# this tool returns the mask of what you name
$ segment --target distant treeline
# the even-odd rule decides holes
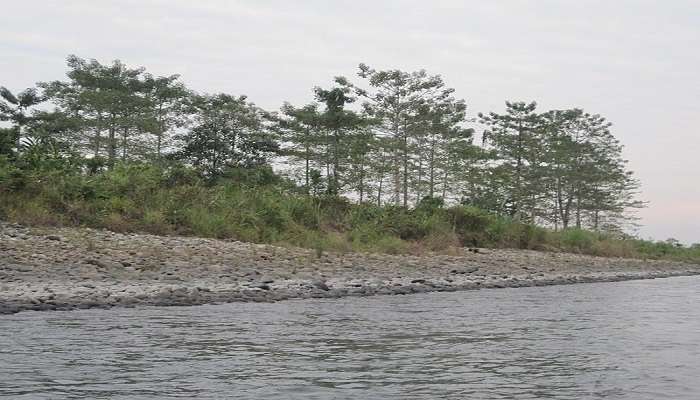
[[[622,148],[605,118],[577,108],[539,111],[534,102],[506,102],[505,111],[468,116],[466,103],[438,76],[423,71],[377,70],[361,63],[356,78],[336,77],[334,87],[313,89],[314,99],[306,105],[283,104],[278,111],[264,111],[241,95],[197,93],[185,86],[178,75],[155,77],[142,68],[131,68],[117,60],[110,64],[69,56],[67,80],[41,83],[17,94],[1,87],[0,118],[11,122],[11,127],[0,129],[0,157],[20,168],[51,168],[65,162],[79,163],[86,176],[126,163],[149,163],[164,168],[187,167],[196,170],[204,180],[214,183],[234,170],[272,167],[296,182],[302,191],[312,196],[344,196],[356,202],[411,207],[427,198],[442,202],[471,206],[524,223],[535,223],[557,229],[576,226],[605,232],[621,231],[630,220],[628,211],[644,205],[635,198],[639,185],[621,155]],[[473,143],[478,129],[480,143]]]

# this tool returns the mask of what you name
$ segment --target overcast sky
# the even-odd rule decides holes
[[[439,74],[466,100],[473,117],[479,112],[502,111],[506,100],[536,100],[543,109],[577,107],[603,115],[614,123],[613,132],[625,145],[625,156],[643,184],[642,198],[651,203],[642,213],[641,236],[665,239],[672,236],[688,243],[700,241],[700,42],[700,2],[695,0],[651,1],[635,0],[439,1],[327,0],[297,1],[83,0],[27,0],[3,3],[0,19],[0,84],[17,91],[37,82],[64,78],[66,55],[72,54],[106,63],[117,58],[133,66],[145,66],[152,74],[181,74],[184,82],[197,91],[245,94],[262,108],[277,109],[285,100],[298,104],[312,100],[311,87],[328,84],[335,75],[353,76],[360,61],[376,68],[427,69],[430,73]]]

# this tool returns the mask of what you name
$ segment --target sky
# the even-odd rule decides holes
[[[330,85],[335,75],[354,76],[361,61],[377,69],[425,70],[440,75],[467,103],[472,117],[480,112],[503,111],[505,100],[537,102],[542,110],[575,107],[604,116],[614,124],[613,133],[625,144],[624,156],[642,183],[641,198],[650,204],[638,214],[643,225],[639,236],[661,240],[672,237],[687,243],[700,242],[700,52],[700,2],[695,0],[651,1],[639,0],[515,1],[403,0],[306,1],[260,0],[136,0],[25,0],[3,4],[0,20],[0,85],[19,91],[38,82],[65,78],[65,57],[72,54],[106,63],[116,59],[158,75],[180,74],[187,85],[200,92],[244,94],[261,107],[274,111],[285,101],[300,104],[312,101],[312,87]]]

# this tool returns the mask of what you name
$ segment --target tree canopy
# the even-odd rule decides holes
[[[636,198],[639,184],[627,167],[622,146],[612,133],[612,124],[603,117],[575,107],[541,111],[535,102],[506,101],[504,111],[481,113],[470,119],[466,103],[441,77],[422,70],[410,72],[397,69],[379,70],[360,63],[355,78],[336,77],[332,88],[313,87],[308,104],[297,106],[285,102],[278,111],[264,111],[243,95],[195,93],[182,82],[179,75],[153,76],[144,67],[133,68],[117,60],[106,64],[69,55],[65,80],[44,82],[16,94],[0,86],[0,118],[11,126],[0,129],[0,156],[22,163],[40,164],[47,160],[77,160],[85,174],[112,168],[119,163],[140,162],[189,167],[213,181],[235,170],[270,168],[296,182],[304,193],[314,196],[342,196],[360,202],[407,207],[415,205],[457,203],[478,207],[510,218],[557,228],[580,227],[611,231],[620,230],[630,221],[629,211],[645,205]],[[482,143],[472,142],[476,133],[481,133]]]

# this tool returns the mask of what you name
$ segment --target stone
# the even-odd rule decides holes
[[[325,281],[318,279],[320,280],[316,280],[312,281],[312,285],[316,288],[320,289],[324,291],[329,291],[330,289],[326,283]]]
[[[479,267],[470,267],[468,268],[456,268],[451,270],[450,272],[453,274],[470,274],[475,272],[479,270]]]
[[[112,233],[101,230],[45,228],[39,236],[8,228],[0,236],[0,314],[18,310],[65,310],[80,307],[132,307],[136,305],[186,305],[243,301],[270,302],[294,298],[320,298],[477,289],[481,287],[515,287],[662,277],[700,273],[700,266],[666,261],[603,259],[579,255],[541,253],[516,250],[478,250],[479,256],[471,256],[476,251],[465,249],[465,256],[430,254],[419,256],[350,253],[341,255],[327,252],[321,260],[314,258],[311,250],[284,248],[210,239]],[[87,236],[97,246],[90,248],[67,239]],[[58,236],[53,245],[47,245],[50,236]]]

